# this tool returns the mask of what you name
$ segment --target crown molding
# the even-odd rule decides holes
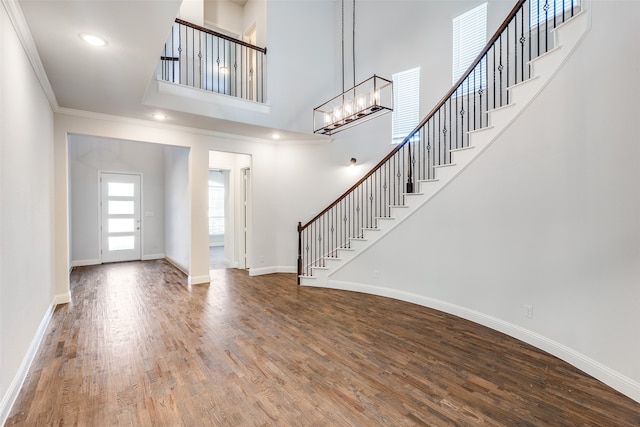
[[[85,118],[95,120],[107,121],[115,123],[154,128],[158,128],[188,133],[220,138],[230,140],[237,140],[260,143],[267,143],[273,145],[273,141],[266,139],[244,136],[199,128],[167,123],[115,115],[100,113],[63,107],[59,107],[53,111],[57,114]]]
[[[47,76],[31,33],[18,0],[1,0],[2,4],[6,11],[26,54],[40,84],[53,110],[56,111],[59,107],[55,94]]]

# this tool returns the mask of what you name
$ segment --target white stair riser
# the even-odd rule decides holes
[[[492,127],[489,127],[478,130],[469,133],[469,145],[474,147],[479,153],[492,142],[500,131],[499,128]]]
[[[469,147],[464,149],[452,150],[451,152],[452,158],[451,162],[461,166],[465,166],[474,158],[477,153],[476,147]]]
[[[350,242],[350,248],[356,251],[359,251],[365,248],[369,245],[369,241],[368,240],[360,239],[351,239]]]
[[[516,104],[520,101],[524,102],[527,100],[532,98],[541,88],[543,80],[536,76],[529,79],[511,87],[508,89],[509,93],[509,97],[510,101]]]
[[[410,212],[410,210],[407,206],[397,207],[393,206],[395,207],[391,207],[391,217],[397,220],[405,218]]]
[[[389,229],[393,228],[398,219],[396,218],[398,217],[394,217],[390,218],[377,218],[378,229],[379,229],[384,232]]]
[[[371,242],[378,239],[382,235],[381,230],[377,229],[364,229],[363,232],[363,238]]]
[[[441,183],[441,185],[450,180],[454,176],[458,173],[461,168],[455,164],[438,166],[434,168],[436,177]]]
[[[418,181],[418,189],[420,193],[424,195],[424,197],[429,198],[434,194],[441,188],[442,184],[439,180],[433,180],[429,181]]]
[[[502,129],[511,122],[516,115],[519,110],[520,109],[516,108],[518,104],[513,103],[494,110],[490,110],[488,113],[488,120],[489,126]]]
[[[565,45],[575,46],[584,35],[589,25],[589,19],[588,14],[584,11],[578,13],[568,21],[560,25],[553,31],[555,40],[556,46]]]
[[[344,261],[347,261],[353,258],[357,253],[355,250],[349,249],[338,249],[338,258],[339,258]]]

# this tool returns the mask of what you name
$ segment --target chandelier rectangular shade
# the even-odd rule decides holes
[[[389,112],[393,110],[393,85],[392,81],[374,75],[368,79],[317,107],[313,110],[314,133],[330,135],[349,128],[355,125]]]

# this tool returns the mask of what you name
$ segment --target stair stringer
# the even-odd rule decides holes
[[[589,9],[585,9],[553,30],[554,48],[548,52],[530,61],[531,69],[531,77],[527,80],[519,83],[508,88],[511,103],[487,112],[488,127],[469,132],[469,147],[453,150],[451,163],[435,167],[435,179],[417,182],[417,192],[405,194],[406,206],[392,207],[392,211],[402,209],[402,213],[391,218],[378,218],[376,229],[363,229],[363,235],[359,238],[352,238],[349,249],[338,248],[339,257],[326,257],[324,267],[312,267],[313,276],[300,276],[300,285],[341,289],[340,284],[331,280],[331,275],[343,268],[422,207],[468,167],[517,119],[550,82],[586,35],[590,27]]]

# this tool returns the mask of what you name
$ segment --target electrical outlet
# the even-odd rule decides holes
[[[376,280],[380,279],[380,272],[378,270],[374,270],[373,273],[373,278]]]
[[[264,264],[264,256],[259,256],[259,262],[260,264]]]
[[[533,318],[533,306],[531,305],[525,305],[525,317],[529,318]]]

